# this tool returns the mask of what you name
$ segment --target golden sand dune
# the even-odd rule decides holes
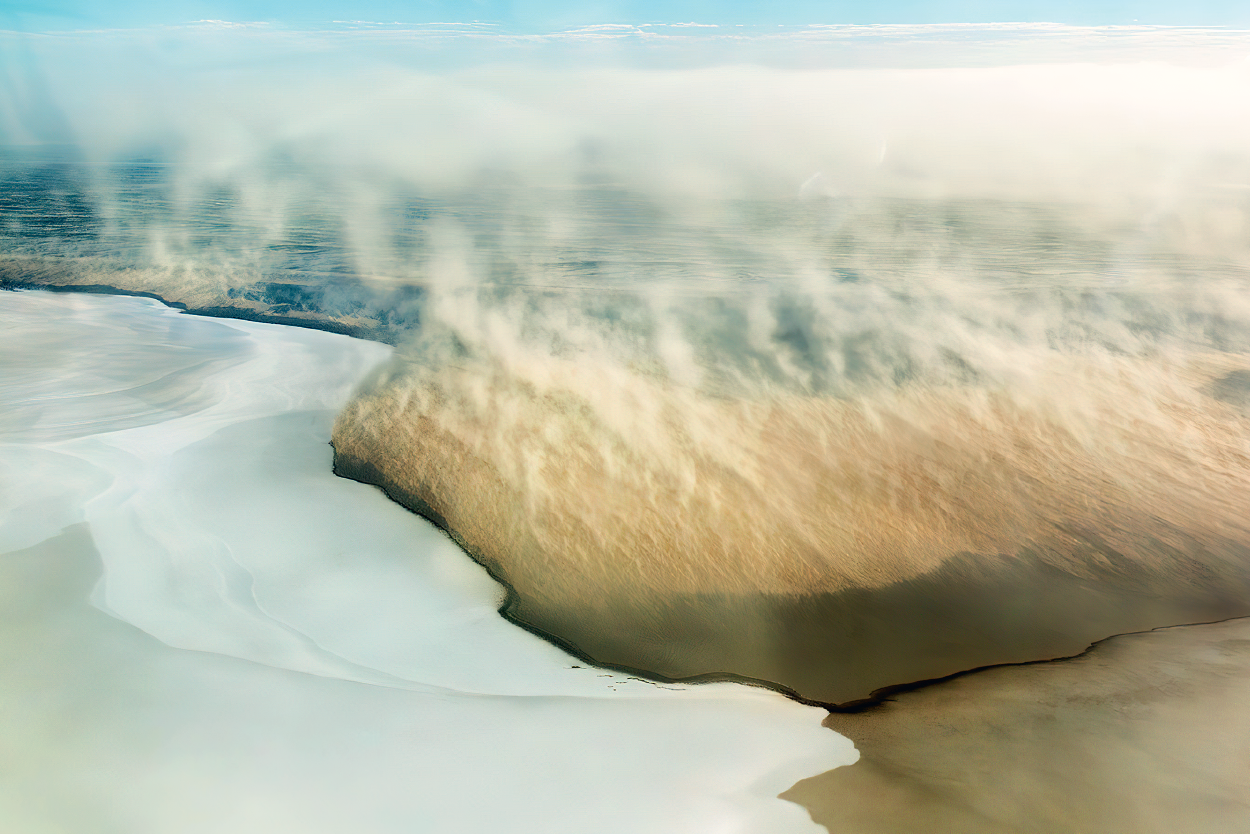
[[[612,365],[549,358],[529,365],[471,362],[432,370],[403,362],[343,411],[333,434],[339,472],[384,485],[397,499],[437,521],[516,590],[509,612],[521,621],[561,637],[594,659],[677,677],[726,671],[771,680],[822,702],[861,698],[877,687],[999,662],[1072,654],[1110,633],[1250,612],[1243,593],[1250,585],[1250,423],[1236,397],[1245,366],[1238,357],[1206,353],[1181,360],[1059,356],[1029,371],[1027,384],[1000,387],[916,386],[853,398],[782,396],[722,400]]]

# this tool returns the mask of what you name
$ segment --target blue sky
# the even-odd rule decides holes
[[[864,0],[796,0],[775,4],[699,0],[505,0],[281,0],[0,0],[0,27],[36,30],[127,27],[183,23],[196,20],[267,21],[292,26],[323,25],[339,20],[415,23],[475,20],[494,21],[514,31],[547,32],[570,26],[610,22],[676,22],[694,21],[725,24],[908,23],[1042,21],[1083,25],[1148,24],[1250,26],[1250,2],[1243,0],[1095,0],[1086,3],[1079,0],[893,0],[884,3]]]

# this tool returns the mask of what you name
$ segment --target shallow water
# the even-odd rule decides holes
[[[388,355],[386,347],[320,332],[188,317],[146,300],[25,293],[0,294],[1,393],[9,415],[0,444],[0,601],[0,649],[6,673],[0,681],[0,825],[25,832],[411,831],[817,831],[801,808],[774,798],[796,780],[856,759],[850,742],[820,726],[821,712],[757,689],[728,684],[664,687],[585,667],[496,615],[502,590],[441,533],[369,488],[331,476],[328,436],[333,415],[365,373]]]

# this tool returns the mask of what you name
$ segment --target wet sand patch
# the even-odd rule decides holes
[[[1250,621],[1241,619],[1215,624],[1171,628],[1107,639],[1082,656],[1061,662],[994,668],[892,696],[888,702],[858,714],[830,714],[824,725],[853,739],[862,756],[857,765],[802,781],[782,796],[803,805],[831,831],[877,834],[923,830],[943,834],[1063,834],[1095,831],[1105,834],[1250,831],[1250,719],[1245,708],[1250,692]]]

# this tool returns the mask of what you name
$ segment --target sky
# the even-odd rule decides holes
[[[591,69],[675,70],[752,66],[780,70],[888,69],[963,69],[1041,64],[1134,64],[1162,62],[1179,67],[1230,67],[1250,73],[1250,3],[1246,0],[1092,0],[1002,0],[795,0],[772,6],[735,0],[335,0],[0,0],[0,144],[64,143],[91,132],[101,146],[132,152],[142,125],[155,137],[176,109],[187,134],[220,135],[223,123],[303,124],[304,115],[283,121],[264,106],[247,116],[235,112],[257,102],[284,101],[305,113],[327,113],[325,87],[344,83],[337,105],[355,105],[363,89],[389,90],[425,73],[496,73],[513,88],[465,93],[478,106],[446,101],[439,107],[473,111],[466,131],[490,122],[502,107],[555,88],[572,67],[589,92],[567,94],[593,111],[598,97]],[[688,101],[647,99],[650,81],[638,75],[620,93],[637,94],[636,112],[690,108]],[[733,111],[738,92],[688,90],[692,100],[720,102]],[[545,148],[550,121],[538,120],[533,144]],[[758,106],[765,111],[788,92],[761,93]],[[1201,93],[1204,84],[1192,79],[1190,99]],[[556,104],[546,100],[530,104],[545,112]],[[823,105],[807,102],[794,106],[819,111]],[[1240,85],[1229,103],[1245,96]],[[135,136],[120,133],[133,122]],[[684,123],[669,128],[689,132]]]
[[[177,24],[200,20],[262,21],[291,26],[341,25],[348,21],[413,24],[435,22],[487,21],[519,32],[546,32],[595,23],[690,22],[757,25],[996,22],[1012,21],[1053,22],[1080,25],[1154,24],[1240,27],[1250,24],[1250,4],[1242,0],[1100,0],[974,0],[796,0],[775,4],[727,0],[353,0],[121,0],[0,0],[0,27],[28,31],[132,27]]]

